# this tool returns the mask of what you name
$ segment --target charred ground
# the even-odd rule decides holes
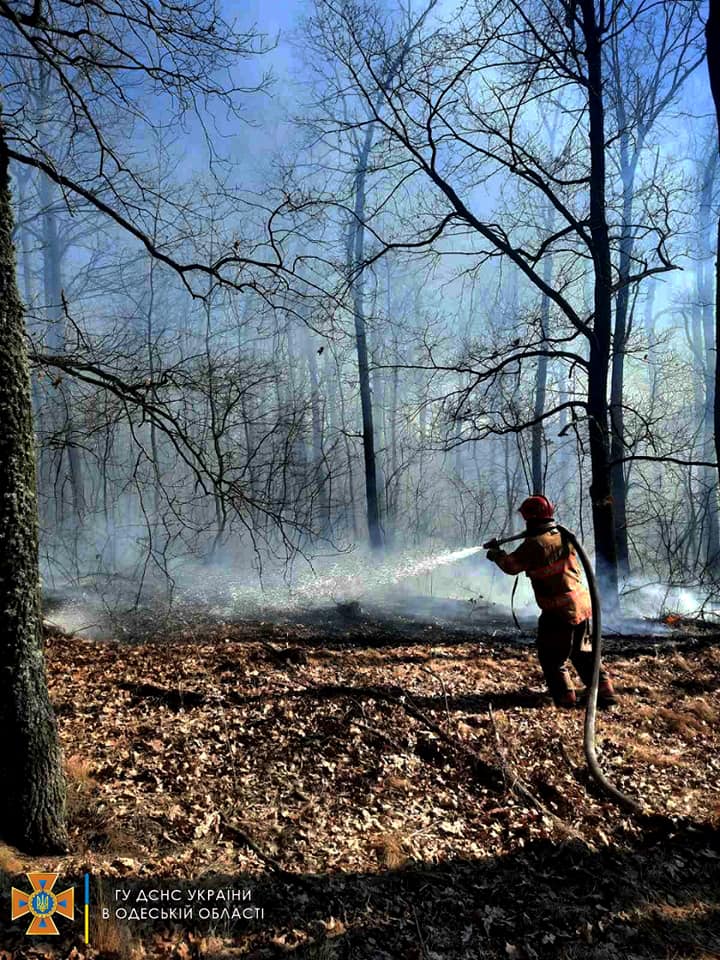
[[[480,622],[462,628],[340,611],[263,622],[184,625],[134,643],[48,636],[50,681],[70,778],[72,850],[66,859],[27,859],[5,847],[2,868],[19,884],[24,870],[49,868],[69,878],[92,872],[94,901],[109,896],[113,883],[156,885],[184,880],[209,886],[247,886],[265,913],[262,921],[201,926],[100,922],[94,909],[90,950],[83,945],[79,926],[62,931],[61,943],[28,944],[22,923],[2,927],[8,956],[172,957],[466,958],[706,958],[720,956],[720,648],[713,633],[680,626],[672,636],[610,639],[607,658],[622,699],[599,723],[600,756],[605,769],[622,789],[643,799],[651,815],[633,818],[602,799],[586,776],[582,755],[582,711],[559,712],[548,704],[532,647],[500,633],[490,637]]]

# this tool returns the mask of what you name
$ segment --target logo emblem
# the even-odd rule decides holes
[[[29,894],[12,887],[11,910],[12,921],[29,914],[33,916],[26,935],[58,935],[59,931],[53,919],[55,914],[72,920],[74,916],[74,888],[69,888],[60,893],[54,893],[53,888],[59,876],[54,873],[31,872],[26,874],[33,890]]]

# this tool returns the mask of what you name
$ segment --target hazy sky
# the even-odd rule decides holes
[[[287,121],[293,115],[296,99],[293,78],[297,76],[296,55],[290,42],[290,35],[297,27],[299,17],[309,4],[307,0],[221,0],[222,9],[227,21],[235,21],[239,28],[265,35],[268,43],[275,46],[268,54],[238,64],[236,78],[244,85],[251,86],[259,82],[265,72],[270,71],[275,79],[266,93],[250,95],[245,99],[244,114],[253,126],[240,132],[232,151],[233,156],[242,163],[243,170],[255,181],[262,180],[272,162],[272,155],[282,148],[289,134]],[[263,187],[257,181],[254,186]]]
[[[298,109],[301,92],[297,85],[302,75],[302,66],[292,43],[300,41],[299,26],[300,18],[312,8],[312,0],[221,0],[224,13],[228,20],[236,20],[241,29],[249,29],[254,25],[259,33],[265,34],[276,46],[270,53],[254,61],[240,64],[239,75],[247,84],[258,80],[264,70],[272,69],[276,81],[267,95],[247,98],[247,115],[255,125],[253,136],[242,141],[249,152],[263,154],[281,147],[289,132],[283,123]],[[701,114],[712,111],[706,67],[703,63],[686,85],[682,99],[688,112]],[[440,0],[434,15],[446,16],[455,5],[455,0]]]

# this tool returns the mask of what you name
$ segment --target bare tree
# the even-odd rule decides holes
[[[698,163],[699,205],[697,221],[697,249],[695,255],[696,289],[692,307],[692,320],[700,350],[698,374],[703,387],[703,401],[699,427],[702,434],[701,449],[701,459],[710,460],[713,454],[715,445],[714,430],[714,413],[717,402],[715,395],[716,366],[713,297],[713,259],[714,235],[712,211],[718,163],[718,156],[714,153]],[[700,499],[703,507],[706,544],[704,562],[717,568],[720,561],[720,534],[717,485],[714,470],[705,468],[703,479],[704,492]]]
[[[380,515],[377,459],[367,332],[365,297],[365,275],[368,172],[377,130],[374,114],[382,109],[386,93],[392,86],[407,56],[414,38],[438,1],[428,0],[420,14],[415,16],[408,10],[406,23],[396,28],[391,27],[389,36],[386,22],[372,4],[358,5],[338,4],[331,0],[316,0],[315,11],[308,24],[307,32],[322,54],[327,54],[335,42],[332,35],[334,18],[341,6],[343,15],[352,18],[355,30],[371,45],[381,44],[385,58],[377,77],[378,88],[369,109],[365,106],[365,116],[348,128],[354,164],[350,202],[351,211],[347,242],[348,272],[355,332],[362,419],[363,452],[369,541],[371,548],[379,549],[383,542]],[[337,91],[332,91],[328,96],[337,97]]]
[[[153,118],[144,106],[159,97],[176,116],[192,115],[198,102],[219,102],[237,115],[239,90],[227,73],[234,62],[262,48],[253,34],[239,34],[221,18],[214,3],[199,0],[155,8],[142,1],[80,5],[62,0],[36,0],[31,7],[0,3],[0,42],[6,67],[0,133],[0,259],[3,273],[0,302],[3,340],[0,415],[4,428],[0,454],[3,489],[0,530],[3,539],[0,614],[0,716],[9,744],[0,761],[0,777],[4,785],[0,806],[0,820],[5,838],[29,851],[63,849],[67,840],[64,818],[64,783],[56,731],[44,678],[38,586],[37,512],[30,394],[22,308],[16,288],[8,162],[40,171],[64,192],[70,204],[74,198],[89,204],[120,226],[159,260],[175,269],[188,285],[194,272],[218,276],[226,269],[235,283],[243,270],[250,284],[252,270],[277,269],[276,255],[267,260],[246,258],[231,250],[212,264],[182,261],[154,243],[149,232],[150,212],[144,205],[140,169],[104,123],[108,109],[121,108],[139,126],[153,127]],[[60,153],[38,136],[27,78],[18,66],[30,62],[54,74],[71,120],[69,141]],[[75,177],[81,140],[85,177]],[[93,149],[86,148],[89,130]]]
[[[698,3],[663,5],[658,19],[649,22],[646,30],[617,32],[611,35],[605,49],[609,106],[614,114],[617,148],[610,152],[611,159],[616,163],[621,184],[620,199],[618,253],[610,395],[611,451],[611,483],[615,514],[615,536],[620,576],[627,577],[630,571],[627,523],[627,465],[622,463],[625,450],[625,360],[632,331],[631,296],[634,288],[628,281],[634,265],[636,243],[642,235],[647,216],[639,216],[636,222],[638,187],[641,183],[640,165],[649,139],[662,116],[673,104],[686,80],[702,61],[697,15]]]

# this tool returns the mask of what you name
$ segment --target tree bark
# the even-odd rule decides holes
[[[720,59],[717,54],[720,47],[720,0],[709,0],[708,16],[705,30],[707,46],[707,61],[710,85],[716,111],[716,117],[718,128],[718,149],[720,153]]]
[[[706,25],[707,59],[711,91],[715,105],[718,130],[718,150],[720,154],[720,59],[717,52],[720,47],[720,0],[709,0],[709,11]],[[716,339],[715,370],[714,382],[715,388],[714,419],[714,435],[717,466],[720,472],[720,218],[718,224],[716,251],[715,331]]]
[[[610,408],[611,438],[610,452],[613,463],[611,470],[611,487],[615,517],[615,538],[619,575],[624,578],[629,577],[630,569],[627,527],[627,497],[626,466],[621,461],[625,453],[624,392],[625,354],[630,333],[629,320],[629,308],[630,290],[627,280],[630,274],[633,239],[631,231],[635,174],[637,155],[631,161],[625,118],[621,118],[620,161],[623,186],[623,208],[620,241],[618,279],[620,284],[615,303],[615,315],[611,377]]]
[[[592,478],[590,489],[596,557],[596,569],[605,603],[612,608],[618,606],[618,579],[617,556],[614,533],[615,521],[610,481],[608,405],[607,395],[611,341],[612,303],[611,270],[611,254],[606,211],[605,187],[606,183],[602,55],[600,29],[596,16],[594,0],[581,0],[582,19],[588,75],[588,105],[590,161],[590,226],[594,272],[594,315],[593,334],[590,340],[590,364],[588,378],[588,396],[589,440]]]
[[[23,309],[17,286],[15,253],[12,241],[13,218],[4,130],[0,127],[0,386],[0,522],[0,723],[6,744],[0,755],[0,830],[5,840],[28,852],[61,852],[66,848],[65,807],[65,785],[56,724],[48,695],[43,652],[39,587],[36,472],[29,370],[25,338]]]
[[[372,140],[372,124],[368,130],[358,162],[355,177],[355,218],[351,230],[352,270],[354,274],[352,284],[353,306],[362,418],[362,430],[368,533],[370,546],[374,550],[381,550],[383,542],[380,524],[373,415],[364,306],[364,276],[363,272],[364,250],[365,181]]]

